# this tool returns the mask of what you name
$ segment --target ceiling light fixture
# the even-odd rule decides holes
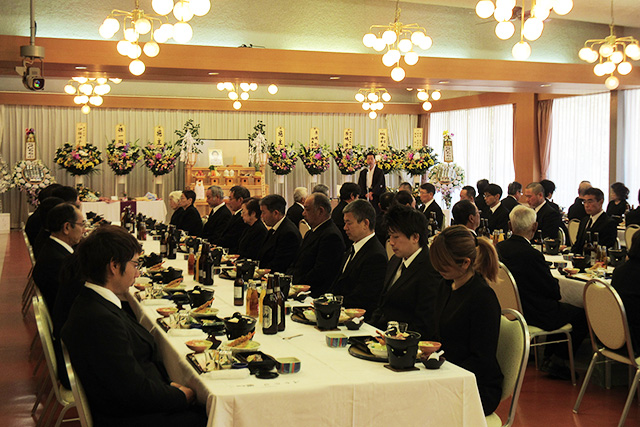
[[[609,74],[605,82],[605,86],[610,90],[616,89],[619,85],[619,79],[613,74],[616,70],[621,75],[626,75],[630,73],[633,67],[627,59],[636,60],[640,60],[640,44],[638,40],[631,36],[617,38],[614,33],[613,0],[611,2],[611,14],[610,35],[602,39],[595,39],[587,40],[584,46],[579,52],[579,57],[586,62],[591,63],[598,61],[593,70],[595,75],[600,77]]]
[[[391,100],[391,96],[386,89],[382,88],[362,88],[356,93],[355,98],[361,105],[364,111],[369,111],[369,117],[374,120],[378,115],[377,111],[383,110],[384,106],[383,102],[388,102]]]
[[[249,99],[249,93],[258,89],[257,83],[236,82],[235,84],[227,81],[228,82],[219,82],[216,86],[219,91],[227,91],[228,98],[233,101],[234,101],[232,105],[234,109],[239,110],[242,106],[241,101],[245,101]],[[268,88],[268,92],[273,95],[278,92],[278,88],[275,84],[271,84]]]
[[[441,97],[441,92],[438,90],[434,90],[430,95],[428,87],[427,89],[417,89],[416,95],[419,101],[423,101],[422,108],[426,111],[431,110],[433,105],[429,100],[430,97],[432,101],[438,101]]]
[[[411,24],[403,25],[399,20],[401,10],[399,7],[399,0],[396,1],[395,21],[387,25],[372,25],[369,32],[363,36],[363,43],[366,47],[373,48],[376,52],[381,52],[386,49],[386,53],[382,57],[383,64],[388,67],[392,67],[391,76],[394,81],[401,81],[405,78],[406,72],[400,65],[400,60],[404,53],[404,61],[406,65],[413,66],[418,62],[419,56],[413,49],[416,45],[425,51],[430,48],[432,44],[432,39],[426,34],[426,30],[417,24]]]
[[[102,77],[73,77],[64,87],[64,92],[74,96],[74,103],[78,105],[83,105],[81,110],[84,114],[88,114],[91,110],[90,104],[94,106],[99,106],[103,104],[103,96],[110,92],[111,86],[107,83],[110,81],[115,84],[118,84],[123,80],[121,79]]]

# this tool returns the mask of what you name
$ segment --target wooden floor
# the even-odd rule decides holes
[[[21,295],[26,282],[30,263],[21,232],[13,231],[9,234],[0,234],[0,293],[2,297],[0,301],[0,427],[34,426],[36,422],[29,416],[34,400],[35,381],[32,377],[33,364],[28,361],[30,344],[35,332],[35,324],[32,311],[23,319],[20,310]],[[579,415],[573,414],[572,410],[590,354],[584,344],[578,359],[580,378],[578,386],[574,387],[568,382],[548,378],[530,363],[526,374],[514,425],[526,427],[540,426],[549,427],[558,426],[594,427],[616,426],[626,398],[626,386],[618,386],[608,390],[593,384],[588,389]],[[634,402],[627,420],[626,426],[640,426],[640,406]],[[507,409],[508,400],[497,411],[504,421]],[[64,424],[71,427],[80,426],[77,422]]]

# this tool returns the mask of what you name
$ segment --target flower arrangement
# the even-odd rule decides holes
[[[65,169],[73,176],[90,174],[95,171],[95,167],[102,163],[101,152],[95,145],[88,143],[82,146],[68,143],[64,143],[64,145],[56,150],[54,160],[61,168]]]
[[[288,149],[286,145],[281,148],[277,147],[273,144],[270,144],[268,150],[268,164],[276,175],[287,175],[292,171],[298,158],[298,155],[291,144]]]
[[[116,146],[114,139],[107,146],[106,150],[107,154],[107,162],[116,175],[120,176],[129,174],[133,169],[140,158],[140,149],[136,144],[137,141],[133,143],[127,143],[124,145]]]
[[[268,151],[268,145],[267,141],[265,137],[265,129],[266,125],[259,119],[254,127],[254,132],[247,135],[249,142],[249,154],[250,164],[254,164],[257,168],[261,161],[261,155]]]
[[[161,176],[167,174],[172,171],[175,167],[180,151],[171,145],[158,145],[151,143],[142,149],[145,164],[150,170],[155,177]]]
[[[434,153],[432,148],[428,146],[424,146],[419,149],[409,148],[404,151],[404,168],[410,175],[415,176],[423,175],[431,167],[437,163],[437,155]]]
[[[320,145],[316,148],[308,148],[301,144],[300,145],[299,156],[309,174],[312,175],[317,175],[323,173],[329,168],[330,160],[330,149],[328,145]]]
[[[388,147],[387,149],[383,150],[379,150],[375,153],[375,157],[377,165],[383,172],[384,174],[388,174],[392,172],[402,170],[404,167],[404,150],[396,149],[392,147]]]
[[[55,178],[51,175],[50,170],[39,160],[22,160],[15,165],[11,180],[14,187],[23,192],[27,193],[29,203],[35,206],[39,203],[37,197],[41,190],[55,182]]]
[[[365,163],[365,158],[362,147],[356,146],[350,149],[346,149],[342,146],[338,146],[331,154],[333,157],[336,164],[343,175],[352,175],[363,167]]]
[[[95,202],[100,200],[100,194],[98,191],[94,191],[82,185],[78,185],[76,188],[78,192],[78,196],[80,200],[80,201],[87,202]]]
[[[8,165],[0,154],[0,194],[5,192],[10,189],[13,185],[12,175],[11,174]]]
[[[191,165],[195,164],[196,155],[202,153],[200,146],[204,143],[198,138],[199,134],[200,124],[194,124],[193,118],[184,123],[183,130],[175,130],[174,133],[179,137],[175,145],[176,147],[180,147],[180,161],[184,162],[188,161]]]
[[[445,203],[447,209],[451,208],[452,192],[460,188],[464,182],[465,176],[464,169],[455,163],[439,163],[429,170],[428,181],[435,185],[436,191],[440,192]]]

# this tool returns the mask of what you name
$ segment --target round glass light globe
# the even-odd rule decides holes
[[[624,57],[624,56],[623,52],[615,50],[617,51],[613,52],[609,59],[611,61],[616,64],[618,64],[623,61]]]
[[[511,18],[512,14],[512,10],[510,9],[496,7],[495,11],[494,12],[494,18],[499,22],[509,21]]]
[[[135,21],[135,30],[140,34],[148,34],[151,29],[151,24],[149,20],[145,18],[141,18]]]
[[[578,54],[580,59],[588,62],[591,58],[591,55],[592,49],[588,47],[583,47],[579,52]]]
[[[179,0],[174,6],[173,9],[173,13],[175,17],[178,21],[187,22],[192,19],[194,14],[192,10],[188,1]]]
[[[110,90],[110,86],[106,84],[101,84],[103,85],[99,85],[94,88],[94,93],[98,95],[103,95],[107,94]]]
[[[416,45],[419,45],[422,40],[426,37],[425,33],[419,30],[418,31],[414,31],[411,35],[411,42]]]
[[[90,84],[87,83],[80,85],[79,88],[78,88],[80,92],[86,95],[90,95],[93,91],[93,86]]]
[[[395,31],[389,30],[385,30],[382,36],[382,40],[388,45],[394,44],[397,39],[397,35]]]
[[[599,51],[600,55],[607,58],[611,55],[612,55],[614,51],[614,46],[610,45],[612,44],[605,43],[600,46]]]
[[[247,92],[242,92],[240,95],[240,99],[245,100],[249,99],[249,93]]]
[[[89,99],[89,101],[92,105],[99,106],[103,104],[103,99],[101,96],[97,95],[95,96],[91,96]]]
[[[609,76],[605,81],[605,85],[609,90],[613,90],[617,88],[619,85],[619,80],[617,77],[613,76]]]
[[[572,10],[573,6],[573,1],[571,0],[555,0],[554,4],[553,5],[553,9],[555,13],[562,16],[567,14]]]
[[[375,101],[374,96],[375,98],[375,93],[371,92],[367,94],[367,99],[370,101]]]
[[[109,17],[104,20],[103,24],[110,33],[114,34],[119,30],[120,26],[119,21],[113,17]]]
[[[363,43],[365,47],[372,48],[377,38],[373,33],[368,33],[363,36]]]
[[[91,112],[91,107],[90,109],[89,105],[85,105],[81,108],[81,112],[84,114],[89,114],[90,110]]]
[[[541,35],[543,31],[544,27],[542,20],[535,18],[530,18],[525,21],[523,32],[524,37],[531,41],[537,40]]]
[[[99,85],[103,85],[107,82],[107,78],[101,77],[100,77],[96,79],[96,81]]]
[[[393,63],[397,63],[400,59],[401,58],[401,54],[399,50],[395,49],[392,49],[387,52],[390,56],[392,59]]]
[[[225,89],[225,86],[223,82],[218,82],[216,86],[219,91],[221,91]]]
[[[515,7],[516,3],[516,0],[496,0],[496,8],[506,9],[511,10]]]
[[[160,28],[159,28],[152,33],[152,39],[158,43],[165,43],[169,38],[169,34],[165,31],[164,31]]]
[[[138,40],[139,36],[139,35],[135,30],[134,28],[128,28],[124,30],[124,39],[130,42],[134,42]]]
[[[630,44],[626,46],[625,51],[626,55],[632,59],[633,60],[639,60],[640,58],[640,46],[637,44]]]
[[[421,90],[417,92],[417,97],[420,101],[424,101],[428,100],[429,96],[428,92],[423,90]]]
[[[127,54],[128,57],[132,59],[136,59],[140,57],[142,53],[142,50],[138,44],[134,44],[130,44]]]
[[[155,12],[159,15],[163,16],[168,14],[172,11],[173,7],[173,0],[152,0],[152,7]]]
[[[626,62],[621,62],[617,67],[617,71],[622,75],[626,75],[630,73],[633,67],[632,67],[631,63],[624,61]]]
[[[109,80],[115,84],[117,84],[121,83],[122,79],[120,78],[109,78]]]
[[[145,69],[146,69],[145,65],[141,60],[137,59],[135,59],[130,63],[129,68],[130,72],[134,75],[138,76],[144,73]]]
[[[398,42],[398,48],[401,52],[405,53],[411,51],[411,50],[413,46],[411,40],[407,39],[403,39]]]
[[[371,111],[370,113],[369,111],[369,118],[372,119],[376,119],[377,117],[377,113],[375,111]]]
[[[85,104],[87,103],[89,99],[88,96],[84,95],[81,95],[77,98],[79,98],[79,103],[81,104]]]
[[[441,92],[439,91],[434,91],[431,95],[432,99],[437,101],[438,100],[441,98]]]
[[[532,16],[543,21],[547,19],[549,17],[550,13],[550,9],[547,8],[536,4],[533,9]]]
[[[179,22],[174,25],[173,37],[176,42],[181,43],[186,43],[190,41],[193,35],[193,31],[190,25],[186,22]]]
[[[192,10],[194,15],[198,16],[202,16],[206,15],[209,11],[211,7],[211,5],[210,0],[190,0],[191,10]]]
[[[108,39],[112,38],[115,34],[115,32],[111,32],[107,26],[103,23],[99,28],[99,32],[100,36],[106,39]]]
[[[392,55],[391,56],[390,51],[387,51],[382,57],[382,62],[385,66],[390,67],[394,65],[397,61],[394,61],[394,59]]]
[[[432,103],[428,101],[425,101],[422,105],[423,110],[428,111],[432,109]]]
[[[477,3],[476,8],[476,13],[480,18],[485,19],[490,17],[493,13],[495,9],[495,7],[492,1],[488,0],[482,0]]]
[[[419,58],[418,54],[415,52],[411,51],[411,52],[406,53],[403,58],[405,63],[410,66],[414,65],[418,62]]]
[[[237,100],[238,98],[238,94],[234,91],[228,93],[228,97],[232,100]]]
[[[250,90],[250,86],[249,83],[243,82],[239,84],[241,85],[240,86],[241,90],[246,92]]]
[[[79,105],[79,104],[83,103],[81,101],[81,97],[82,96],[78,95],[76,97],[75,95],[73,102],[74,100],[74,103]]]
[[[522,41],[515,44],[512,49],[512,54],[515,59],[520,60],[524,60],[528,59],[531,53],[531,46],[526,42]]]
[[[362,105],[363,110],[365,110],[365,111],[370,109],[371,108],[371,104],[368,102],[364,102]]]
[[[377,104],[377,108],[375,109],[379,110],[382,110],[384,108],[384,104],[382,102],[378,102]]]
[[[551,10],[553,6],[553,4],[555,0],[537,0],[536,2],[536,6],[549,10]]]
[[[503,40],[507,40],[513,35],[515,31],[515,27],[513,23],[509,21],[504,21],[498,23],[495,28],[495,33],[497,37]]]
[[[382,100],[385,102],[389,102],[391,100],[391,96],[388,92],[384,92],[381,96]]]
[[[73,85],[69,84],[68,84],[64,86],[64,92],[70,95],[72,95],[76,93],[76,89]]]
[[[599,63],[594,66],[594,74],[599,77],[604,76],[605,73],[606,75],[604,67],[602,63]]]
[[[418,46],[423,50],[427,50],[432,46],[433,42],[431,38],[432,37],[427,36],[426,35]]]
[[[607,61],[603,63],[603,65],[602,69],[604,70],[605,74],[609,74],[614,72],[616,68],[616,66],[613,62],[609,61]]]
[[[154,57],[158,55],[160,50],[159,46],[156,42],[152,41],[148,41],[150,42],[145,43],[143,49],[146,56],[150,57]]]
[[[268,92],[273,95],[277,93],[278,92],[278,88],[277,85],[273,84],[271,84],[268,88]]]
[[[363,102],[365,100],[365,96],[361,93],[357,93],[355,96],[356,101],[359,102]]]
[[[253,91],[257,90],[258,86],[257,83],[250,83],[250,85],[249,86],[251,91]]]
[[[224,84],[224,88],[227,90],[232,91],[234,88],[233,84],[230,82],[225,82]]]
[[[233,104],[233,107],[235,110],[239,110],[242,106],[241,102],[236,100]]]
[[[403,80],[405,77],[405,73],[404,69],[398,66],[391,71],[391,77],[393,80],[398,82]]]
[[[370,110],[373,111],[377,110],[378,108],[377,103],[371,103],[370,106]]]
[[[386,44],[383,39],[379,38],[377,38],[373,45],[373,49],[376,51],[380,52],[384,50],[386,46]]]

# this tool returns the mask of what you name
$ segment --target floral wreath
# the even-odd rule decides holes
[[[170,173],[175,167],[177,159],[180,154],[180,150],[175,150],[173,146],[169,145],[156,145],[152,143],[141,149],[144,157],[145,166],[149,168],[152,173],[155,177],[161,176]]]
[[[6,163],[3,158],[0,154],[0,194],[5,192],[10,189],[13,185],[13,180],[7,163]]]
[[[194,124],[194,119],[190,119],[185,122],[182,130],[175,130],[174,133],[179,137],[175,145],[180,148],[180,161],[185,162],[189,158],[189,154],[198,154],[202,153],[200,147],[204,142],[198,138],[199,134],[200,124]]]
[[[101,152],[95,145],[88,143],[83,146],[66,143],[55,151],[54,162],[58,164],[61,168],[65,169],[73,176],[89,174],[93,172],[95,167],[102,163]]]
[[[338,146],[331,154],[342,175],[352,175],[363,167],[365,163],[365,158],[362,147],[358,146],[348,149],[346,149],[342,146]]]
[[[375,158],[377,166],[382,170],[384,174],[387,174],[404,169],[404,150],[397,149],[393,147],[389,147],[383,150],[376,150],[375,154]]]
[[[80,201],[87,202],[95,202],[100,200],[100,192],[92,190],[82,185],[77,185],[78,196]]]
[[[449,209],[451,205],[452,195],[453,191],[459,189],[465,181],[465,172],[462,167],[454,163],[440,163],[431,168],[428,175],[428,181],[433,184],[438,192],[440,192],[446,205],[447,209]]]
[[[409,148],[404,151],[404,168],[410,175],[415,176],[422,175],[427,172],[428,169],[437,163],[437,155],[433,153],[433,149],[429,146],[424,146],[418,149]]]
[[[308,148],[301,144],[300,145],[299,156],[307,171],[311,175],[317,175],[323,173],[329,168],[330,160],[330,149],[328,145],[320,145],[315,148]]]
[[[54,183],[55,183],[55,179],[51,174],[50,170],[45,166],[41,160],[22,160],[15,165],[11,179],[12,185],[20,191],[27,193],[29,203],[35,206],[39,203],[37,197],[41,190]],[[43,172],[42,180],[38,182],[32,182],[25,179],[23,172],[26,169],[30,169],[32,168],[37,168]]]
[[[137,141],[133,143],[128,142],[124,145],[116,145],[114,139],[107,146],[106,150],[107,154],[107,162],[116,175],[120,176],[129,174],[133,169],[140,158],[140,148],[136,144]]]
[[[287,175],[294,169],[298,156],[298,155],[291,144],[288,149],[287,146],[281,147],[276,147],[275,144],[270,144],[268,150],[268,164],[276,175]]]

